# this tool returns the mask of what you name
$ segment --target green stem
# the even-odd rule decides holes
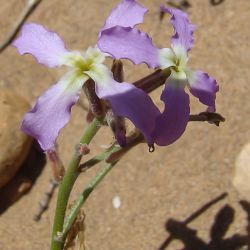
[[[82,171],[86,170],[104,160],[106,164],[89,183],[84,190],[78,197],[74,203],[65,219],[62,234],[61,233],[62,238],[66,238],[67,234],[72,226],[78,213],[80,210],[82,205],[84,204],[88,197],[94,189],[102,180],[109,172],[113,167],[121,158],[123,156],[131,149],[143,141],[143,135],[135,133],[128,138],[128,142],[127,147],[123,148],[114,145],[102,153],[94,157],[88,161],[82,164]]]
[[[80,164],[78,169],[79,173],[79,174],[84,172],[91,168],[97,164],[103,161],[105,161],[113,154],[120,151],[121,149],[121,147],[115,144],[112,145],[112,146],[103,152],[95,156],[89,160],[85,162],[82,164]]]
[[[63,179],[59,186],[59,189],[57,198],[57,202],[54,220],[51,245],[51,250],[62,250],[64,246],[65,238],[66,237],[62,237],[60,241],[56,239],[58,235],[63,229],[64,219],[68,202],[69,196],[76,179],[78,175],[78,167],[80,163],[82,156],[79,152],[75,152],[70,162]],[[80,141],[80,144],[89,144],[101,126],[100,127],[100,122],[95,118],[89,125],[85,131]]]
[[[69,213],[65,220],[64,227],[63,226],[62,236],[65,237],[69,231],[74,221],[82,206],[85,202],[89,196],[95,188],[103,179],[110,171],[115,165],[117,162],[118,161],[110,163],[104,165],[104,166],[97,174],[87,185],[82,193],[80,194],[79,195],[71,208]]]

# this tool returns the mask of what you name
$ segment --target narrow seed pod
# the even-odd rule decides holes
[[[100,118],[104,116],[104,112],[105,112],[103,103],[96,94],[95,89],[95,84],[93,80],[89,79],[88,82],[87,80],[83,86],[83,89],[89,101],[89,113],[94,115],[92,116],[95,117]]]
[[[134,82],[133,85],[143,90],[147,93],[149,93],[156,89],[165,83],[167,78],[170,76],[171,72],[169,69],[162,70],[158,69],[160,70],[157,70],[151,74],[139,80]]]

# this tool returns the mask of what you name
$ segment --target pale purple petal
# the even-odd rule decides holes
[[[160,114],[160,112],[151,99],[145,92],[137,88],[133,85],[125,82],[119,83],[114,80],[110,71],[104,66],[97,65],[94,73],[94,71],[85,72],[96,82],[96,93],[99,98],[109,101],[112,109],[115,115],[128,118],[142,133],[150,146],[153,142],[151,136],[154,128],[156,119]]]
[[[190,91],[192,94],[200,100],[200,102],[208,106],[208,111],[216,112],[215,111],[215,104],[216,94],[219,89],[219,87],[217,84],[216,80],[208,75],[208,74],[201,71],[198,71],[194,72],[190,72],[187,74],[188,78],[189,85]]]
[[[143,19],[144,15],[147,11],[147,9],[140,5],[137,1],[133,0],[124,0],[119,4],[118,4],[116,8],[113,9],[106,21],[103,28],[102,28],[101,32],[106,29],[116,26],[129,27],[133,28],[136,25],[143,22]]]
[[[181,136],[185,130],[189,119],[190,110],[189,105],[189,96],[185,93],[183,84],[177,81],[170,78],[166,82],[165,88],[161,96],[161,100],[165,103],[165,108],[162,114],[157,118],[156,123],[156,127],[153,136],[155,143],[161,146],[165,146],[171,144],[177,140]]]
[[[175,32],[174,36],[172,36],[172,46],[180,45],[183,46],[188,52],[193,46],[194,41],[193,37],[193,34],[196,26],[189,22],[188,15],[184,12],[178,9],[168,8],[162,5],[161,10],[171,15],[171,19],[170,20]]]
[[[142,32],[135,28],[126,28],[117,26],[112,28],[104,30],[98,42],[98,46],[100,50],[109,54],[116,59],[127,59],[131,60],[135,64],[146,63],[149,67],[154,68],[159,66],[159,49],[152,44],[152,40],[146,33]]]
[[[69,51],[65,47],[63,40],[55,33],[48,30],[39,24],[34,23],[24,24],[21,30],[21,35],[13,42],[13,46],[17,48],[20,54],[31,54],[36,58],[38,62],[45,65],[49,67],[55,67],[61,65],[61,58]]]
[[[156,117],[160,114],[158,108],[154,104],[150,97],[142,90],[137,88],[131,84],[125,82],[119,83],[112,79],[111,78],[106,87],[104,87],[99,83],[96,84],[96,92],[99,97],[103,99],[108,100],[111,106],[114,113],[119,116],[128,118],[142,133],[150,146],[153,142],[151,137],[155,124]]]
[[[80,91],[83,84],[86,79],[73,77],[75,76],[68,72],[59,82],[48,89],[43,95],[38,98],[37,102],[32,110],[25,114],[24,119],[22,123],[21,129],[26,133],[35,138],[39,143],[42,149],[46,151],[54,147],[56,139],[58,136],[59,132],[66,124],[69,120],[70,116],[71,108],[76,102],[79,96]]]

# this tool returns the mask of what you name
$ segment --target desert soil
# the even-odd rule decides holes
[[[195,45],[190,54],[189,66],[195,69],[202,69],[217,79],[220,89],[217,98],[217,111],[227,119],[219,128],[207,123],[190,123],[182,138],[169,147],[157,147],[154,153],[149,153],[146,145],[141,145],[129,152],[98,187],[85,205],[86,220],[85,225],[86,249],[101,250],[134,250],[165,249],[174,250],[183,248],[183,242],[196,245],[189,249],[203,249],[206,244],[217,237],[216,225],[221,222],[217,213],[222,213],[222,222],[229,226],[224,238],[230,238],[235,234],[246,235],[247,215],[239,202],[243,197],[237,192],[232,183],[237,156],[250,139],[250,104],[249,100],[250,82],[249,62],[250,58],[249,42],[250,0],[226,0],[218,6],[212,6],[209,0],[190,0],[191,6],[188,10],[191,21],[197,25],[195,36]],[[70,49],[85,49],[89,46],[94,46],[97,40],[98,32],[109,12],[118,1],[114,0],[44,0],[29,18],[28,22],[38,22],[59,33],[64,39]],[[51,229],[56,197],[53,197],[51,205],[39,222],[33,222],[33,216],[37,210],[39,201],[48,187],[51,171],[48,163],[29,192],[0,215],[0,249],[9,250],[32,250],[49,249]],[[49,69],[39,64],[30,56],[20,56],[14,48],[10,46],[0,56],[0,78],[8,87],[29,101],[31,106],[40,94],[59,79],[65,69]],[[68,162],[80,135],[86,125],[84,109],[74,106],[70,122],[62,132],[58,141],[60,154],[64,162]],[[162,25],[158,25],[159,15],[158,10],[161,0],[139,1],[150,9],[142,28],[153,36],[155,45],[169,47],[172,30],[168,24],[167,15]],[[1,1],[0,14],[0,41],[4,40],[25,4],[24,0]],[[134,81],[150,72],[145,65],[135,67],[130,63],[125,63],[125,81]],[[112,139],[112,135],[108,129],[103,129],[90,146],[93,153],[102,150],[102,145],[108,144]],[[196,211],[209,202],[225,192],[227,196],[213,205],[185,226],[182,222]],[[76,197],[90,178],[96,173],[99,167],[96,167],[81,176],[73,192],[72,198]],[[205,109],[195,98],[191,98],[192,113],[199,113]],[[119,195],[122,204],[118,210],[113,207],[112,198]],[[164,241],[171,235],[178,235],[179,240],[172,240],[164,249]],[[152,94],[155,101],[160,105],[159,97],[161,88]],[[191,229],[196,230],[196,239],[193,233]],[[167,221],[169,230],[165,230]],[[37,168],[35,160],[33,168]]]

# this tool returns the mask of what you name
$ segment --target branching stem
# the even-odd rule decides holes
[[[70,194],[73,186],[78,175],[78,167],[80,163],[82,156],[77,150],[73,156],[66,171],[62,181],[59,185],[59,189],[57,198],[57,202],[54,220],[53,229],[52,235],[51,250],[62,250],[64,246],[65,238],[61,238],[59,242],[57,236],[62,232],[63,228],[65,214]],[[80,144],[89,144],[99,129],[100,127],[100,121],[95,118],[89,125],[85,131],[80,141]]]

